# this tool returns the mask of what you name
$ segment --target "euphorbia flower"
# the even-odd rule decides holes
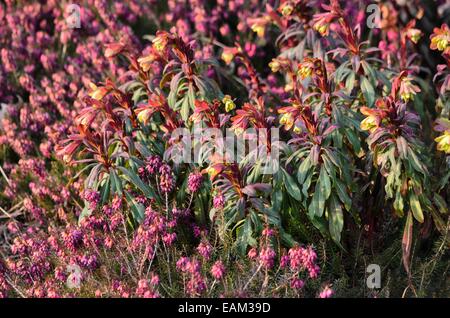
[[[330,23],[329,19],[325,16],[319,14],[314,17],[315,22],[313,26],[313,29],[320,33],[323,36],[327,36],[329,33]]]
[[[106,94],[107,95],[110,91],[110,89],[105,86],[101,86],[99,87],[95,85],[95,84],[91,82],[89,85],[91,90],[88,95],[94,99],[97,100],[102,100]]]
[[[285,113],[281,116],[280,120],[280,124],[284,126],[286,130],[290,130],[294,124],[294,118],[292,114],[290,113]]]
[[[125,44],[121,43],[111,43],[106,45],[105,56],[105,57],[110,58],[114,57],[121,53],[124,49],[125,48]]]
[[[285,67],[289,66],[290,62],[289,59],[285,58],[275,58],[269,63],[269,67],[270,67],[272,72],[275,73],[279,71],[281,69]]]
[[[315,62],[317,62],[316,59],[309,58],[305,58],[305,60],[301,63],[298,66],[298,75],[303,79],[310,77],[312,75],[315,68]]]
[[[251,28],[256,34],[257,32],[258,37],[264,37],[265,33],[265,30],[267,25],[270,21],[270,17],[266,16],[258,18],[250,19],[248,20],[249,24],[251,24]]]
[[[162,52],[166,47],[169,41],[170,34],[168,32],[162,31],[158,31],[156,37],[152,40],[153,46],[157,51]]]
[[[239,53],[239,49],[234,47],[225,47],[221,55],[222,60],[227,64],[230,64],[233,60],[236,55],[237,54]]]
[[[402,99],[406,102],[407,102],[414,99],[414,95],[421,91],[419,87],[416,85],[412,84],[412,78],[408,76],[409,77],[403,77],[400,84],[400,95]]]
[[[138,58],[138,62],[143,71],[146,72],[151,68],[152,63],[156,60],[158,56],[152,52],[151,53],[145,56]]]
[[[361,113],[367,116],[361,123],[360,126],[361,129],[369,132],[372,133],[379,127],[379,119],[377,115],[376,117],[376,110],[371,109],[366,107],[361,107]]]
[[[446,153],[446,154],[450,154],[450,120],[449,120],[445,118],[441,118],[436,121],[435,131],[443,132],[443,134],[435,139],[437,143],[437,149]]]
[[[443,135],[436,138],[435,140],[437,143],[437,149],[446,153],[446,154],[450,154],[450,131],[445,131]]]
[[[293,5],[290,1],[286,1],[279,6],[278,11],[285,17],[290,16],[294,10],[294,6]]]
[[[411,28],[407,30],[407,36],[413,43],[417,44],[420,39],[422,35],[422,33],[419,29]]]
[[[449,27],[445,24],[444,24],[439,28],[434,28],[434,33],[431,35],[430,40],[431,38],[431,43],[430,48],[434,50],[438,49],[440,51],[450,52],[450,31]]]
[[[234,102],[229,95],[225,95],[222,101],[225,105],[225,108],[226,112],[230,112],[231,110],[235,109],[236,106]]]

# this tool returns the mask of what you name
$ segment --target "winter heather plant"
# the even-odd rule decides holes
[[[80,0],[80,28],[68,27],[68,1],[8,1],[0,5],[0,100],[4,113],[0,133],[0,297],[450,297],[448,282],[449,261],[450,95],[450,38],[448,1],[376,1],[380,14],[374,20],[367,8],[371,1],[308,0],[254,1],[130,1]],[[369,264],[379,265],[381,284],[375,287],[367,283]]]

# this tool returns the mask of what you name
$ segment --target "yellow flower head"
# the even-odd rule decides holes
[[[300,127],[296,126],[294,126],[294,130],[293,128],[294,133],[299,134],[303,131],[302,130]]]
[[[256,33],[257,33],[258,37],[264,37],[265,31],[265,24],[253,24],[251,27],[252,30]]]
[[[93,83],[92,82],[89,84],[91,91],[87,94],[91,97],[96,100],[102,100],[104,97],[109,91],[106,87],[98,87]]]
[[[240,127],[232,127],[232,130],[233,128],[235,134],[238,136],[242,135],[244,133],[244,129]]]
[[[446,154],[450,154],[450,131],[445,131],[443,135],[436,138],[435,140],[437,143],[437,149],[446,153]]]
[[[311,76],[313,72],[313,70],[309,65],[305,64],[301,64],[299,69],[298,71],[298,75],[303,79],[307,78]]]
[[[313,29],[320,33],[323,36],[327,36],[329,33],[330,24],[328,23],[323,19],[319,19],[313,26]]]
[[[262,17],[254,20],[253,24],[251,26],[252,32],[253,30],[256,34],[257,32],[257,36],[263,38],[265,34],[266,25],[270,22],[270,18],[268,17]]]
[[[280,120],[280,124],[285,126],[286,131],[287,130],[290,130],[294,124],[294,119],[291,113],[285,113],[281,116]]]
[[[276,59],[271,59],[273,60],[269,63],[269,67],[270,67],[272,72],[274,73],[278,72],[281,66],[280,62]]]
[[[440,28],[435,28],[434,31],[433,35],[431,37],[431,43],[430,48],[434,50],[437,49],[440,51],[445,51],[449,48],[450,40],[450,30],[446,24],[445,24]]]
[[[223,61],[227,64],[229,64],[231,63],[235,56],[235,55],[232,49],[228,48],[225,48],[222,53],[221,57]]]
[[[294,9],[293,5],[289,2],[286,2],[282,4],[279,9],[282,14],[282,15],[286,17],[291,15]]]
[[[406,102],[407,102],[414,99],[414,97],[417,93],[421,91],[419,87],[418,86],[413,84],[412,81],[413,79],[410,77],[404,77],[401,82],[400,87],[400,95],[402,99]]]
[[[376,117],[372,116],[368,116],[361,122],[360,127],[363,130],[368,131],[371,133],[373,133],[378,127],[378,125]]]
[[[138,60],[137,60],[140,66],[143,70],[145,72],[147,72],[150,68],[155,59],[156,58],[154,54],[149,54],[149,55],[142,57],[138,58]]]
[[[143,123],[146,124],[148,120],[150,117],[150,111],[149,109],[145,109],[145,110],[140,111],[137,116],[138,120]]]
[[[407,33],[408,38],[414,43],[417,44],[420,39],[422,35],[422,32],[418,29],[412,28],[408,30]]]
[[[236,106],[234,102],[229,95],[225,95],[222,101],[225,105],[225,108],[226,112],[230,112],[231,110],[235,109]]]
[[[294,86],[292,82],[290,82],[286,84],[284,88],[285,93],[286,92],[289,92],[293,90],[294,88]]]
[[[163,32],[159,34],[153,39],[152,44],[153,42],[153,46],[158,52],[162,52],[164,50],[168,43],[168,34],[165,32]]]

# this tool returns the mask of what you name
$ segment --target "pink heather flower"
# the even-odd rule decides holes
[[[143,179],[145,178],[146,174],[146,169],[143,167],[139,167],[138,170],[138,175]]]
[[[256,248],[251,248],[248,253],[247,256],[248,254],[249,259],[253,260],[257,258],[258,254],[258,252]]]
[[[100,200],[100,193],[97,191],[90,189],[86,189],[83,194],[83,198],[90,204],[90,209],[94,210],[97,206]]]
[[[177,236],[176,233],[167,233],[163,236],[163,240],[164,242],[167,246],[171,246],[175,241]]]
[[[211,273],[214,278],[218,280],[219,280],[224,276],[225,272],[225,268],[222,262],[220,261],[216,261],[213,265],[211,269]]]
[[[163,164],[159,169],[160,176],[159,179],[159,185],[162,193],[168,193],[172,191],[174,187],[175,184],[173,175],[172,170],[170,166],[166,164]]]
[[[162,164],[161,158],[159,156],[153,155],[147,158],[145,168],[148,173],[152,175],[158,172]]]
[[[69,250],[74,251],[78,248],[80,247],[83,242],[83,235],[82,231],[78,229],[73,229],[75,230],[68,230],[70,231],[62,233],[62,238],[65,244],[65,245]]]
[[[190,259],[187,257],[182,257],[177,261],[176,265],[177,269],[183,272],[185,272],[187,271],[189,267]]]
[[[98,267],[98,263],[96,255],[83,255],[80,260],[80,264],[84,267],[88,269],[93,270]]]
[[[213,204],[214,208],[219,210],[223,208],[225,204],[225,199],[222,193],[220,193],[214,197],[213,200]]]
[[[325,286],[323,290],[320,292],[319,297],[320,298],[330,298],[334,293],[334,292],[329,286],[328,284],[327,286]]]
[[[283,255],[280,260],[280,266],[281,268],[285,268],[289,266],[290,260],[288,255]]]
[[[320,267],[317,265],[315,265],[315,266],[308,269],[309,271],[310,278],[317,278],[320,272]]]
[[[14,72],[16,69],[16,64],[12,52],[4,48],[2,48],[1,51],[1,57],[3,66],[6,72]]]
[[[275,231],[272,229],[267,227],[263,229],[262,234],[263,236],[270,237],[274,235]]]
[[[153,286],[157,286],[159,284],[160,280],[158,275],[154,274],[151,275],[150,284]]]
[[[288,253],[290,260],[290,266],[293,271],[297,271],[301,269],[309,270],[308,271],[311,278],[316,278],[320,271],[320,267],[316,263],[317,255],[312,247],[305,248],[297,246],[298,247],[291,248]]]
[[[260,263],[264,268],[269,269],[273,267],[274,263],[274,259],[276,255],[275,251],[270,247],[262,248],[259,254]]]
[[[122,198],[117,195],[113,198],[111,206],[111,208],[116,211],[121,208],[122,202]]]
[[[54,276],[58,281],[63,282],[67,280],[67,277],[66,272],[64,268],[60,266],[59,266],[55,268],[55,272]]]
[[[298,278],[294,277],[293,279],[292,277],[290,284],[291,288],[296,289],[302,289],[304,285],[304,281]]]
[[[148,283],[147,279],[141,279],[140,281],[139,279],[138,285],[138,289],[147,289],[148,287]]]
[[[194,274],[196,275],[192,275],[191,279],[188,282],[186,287],[189,294],[193,295],[197,295],[201,294],[205,289],[206,291],[206,285],[204,280],[202,276],[198,273]]]
[[[200,273],[201,266],[200,262],[196,259],[193,259],[189,262],[188,266],[188,270],[191,274]]]
[[[212,251],[212,247],[209,242],[205,241],[203,241],[198,245],[197,250],[201,256],[205,258],[205,259],[209,259],[211,255]]]
[[[203,177],[201,173],[199,172],[192,172],[194,173],[190,173],[188,177],[188,181],[187,185],[189,192],[194,193],[196,193],[200,188],[203,181]]]
[[[191,225],[193,226],[193,231],[194,237],[196,237],[197,238],[202,236],[203,235],[207,236],[208,235],[208,231],[206,229],[202,229],[202,228],[195,224]]]

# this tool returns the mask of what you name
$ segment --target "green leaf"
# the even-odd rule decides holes
[[[107,176],[100,190],[101,199],[101,203],[104,204],[108,201],[110,193],[110,181],[111,177],[109,176]]]
[[[329,197],[331,193],[331,184],[330,179],[326,171],[326,169],[324,165],[322,165],[320,172],[319,180],[320,182],[321,191],[323,194],[324,201],[325,199],[326,201]]]
[[[369,107],[373,106],[373,105],[375,101],[375,92],[373,87],[369,81],[366,77],[362,76],[361,79],[361,90],[367,103]]]
[[[418,222],[423,223],[424,219],[423,213],[419,200],[416,195],[415,193],[411,193],[410,196],[410,206],[413,213],[414,217]]]
[[[195,99],[196,101],[195,95],[195,91],[192,83],[190,83],[189,86],[188,93],[188,97],[191,108],[193,111],[195,108]]]
[[[144,220],[145,212],[145,207],[140,203],[136,202],[136,201],[126,190],[125,194],[127,201],[133,215],[134,220],[139,223],[140,223]]]
[[[329,217],[329,228],[330,234],[332,238],[336,243],[340,244],[341,237],[341,233],[343,229],[344,220],[343,216],[343,212],[341,207],[339,203],[336,199],[334,195],[333,195],[330,200]]]
[[[350,211],[352,205],[352,201],[346,190],[346,188],[344,184],[341,180],[337,179],[335,179],[335,181],[334,185],[336,189],[337,194],[339,198],[344,205],[346,210],[349,211]]]
[[[424,175],[426,175],[426,169],[423,164],[419,159],[415,153],[411,148],[408,152],[410,160],[407,162],[410,162],[415,170],[423,174]]]
[[[156,195],[152,189],[142,181],[136,173],[123,167],[118,167],[118,169],[124,173],[131,183],[141,190],[147,198],[155,198],[156,200]]]
[[[328,234],[327,228],[327,224],[325,219],[321,217],[313,216],[309,214],[308,215],[308,216],[310,220],[314,227],[318,229],[323,236],[326,237]]]
[[[400,191],[397,191],[396,194],[395,200],[393,204],[394,209],[397,215],[401,217],[403,216],[404,205],[403,198]]]
[[[410,272],[410,258],[412,242],[413,230],[413,221],[412,216],[410,211],[407,216],[407,219],[405,225],[402,241],[402,254],[403,264],[409,276]]]
[[[80,225],[82,220],[87,217],[91,215],[92,213],[92,211],[89,207],[89,202],[85,201],[84,202],[84,207],[79,216],[78,220],[78,224]]]
[[[447,214],[449,210],[446,201],[439,194],[435,193],[433,199],[438,209],[441,214]]]
[[[306,178],[308,172],[311,166],[311,163],[310,156],[307,156],[302,162],[299,167],[297,177],[299,184],[303,184]]]
[[[114,169],[110,169],[111,183],[111,189],[113,193],[116,193],[120,195],[121,196],[123,192],[122,182],[121,180]]]
[[[180,112],[182,118],[186,123],[189,118],[190,110],[189,100],[188,96],[185,96],[183,100]]]
[[[320,217],[324,214],[323,213],[325,206],[325,201],[324,194],[321,187],[319,182],[317,183],[316,184],[315,191],[310,205],[308,209],[308,213],[312,219],[315,216]]]
[[[290,176],[282,167],[282,169],[284,176],[285,185],[288,192],[292,197],[298,201],[301,201],[302,197],[300,189],[298,185],[292,176]]]
[[[353,90],[355,82],[355,74],[352,70],[348,76],[347,76],[345,84],[345,87],[348,93],[349,93]]]

